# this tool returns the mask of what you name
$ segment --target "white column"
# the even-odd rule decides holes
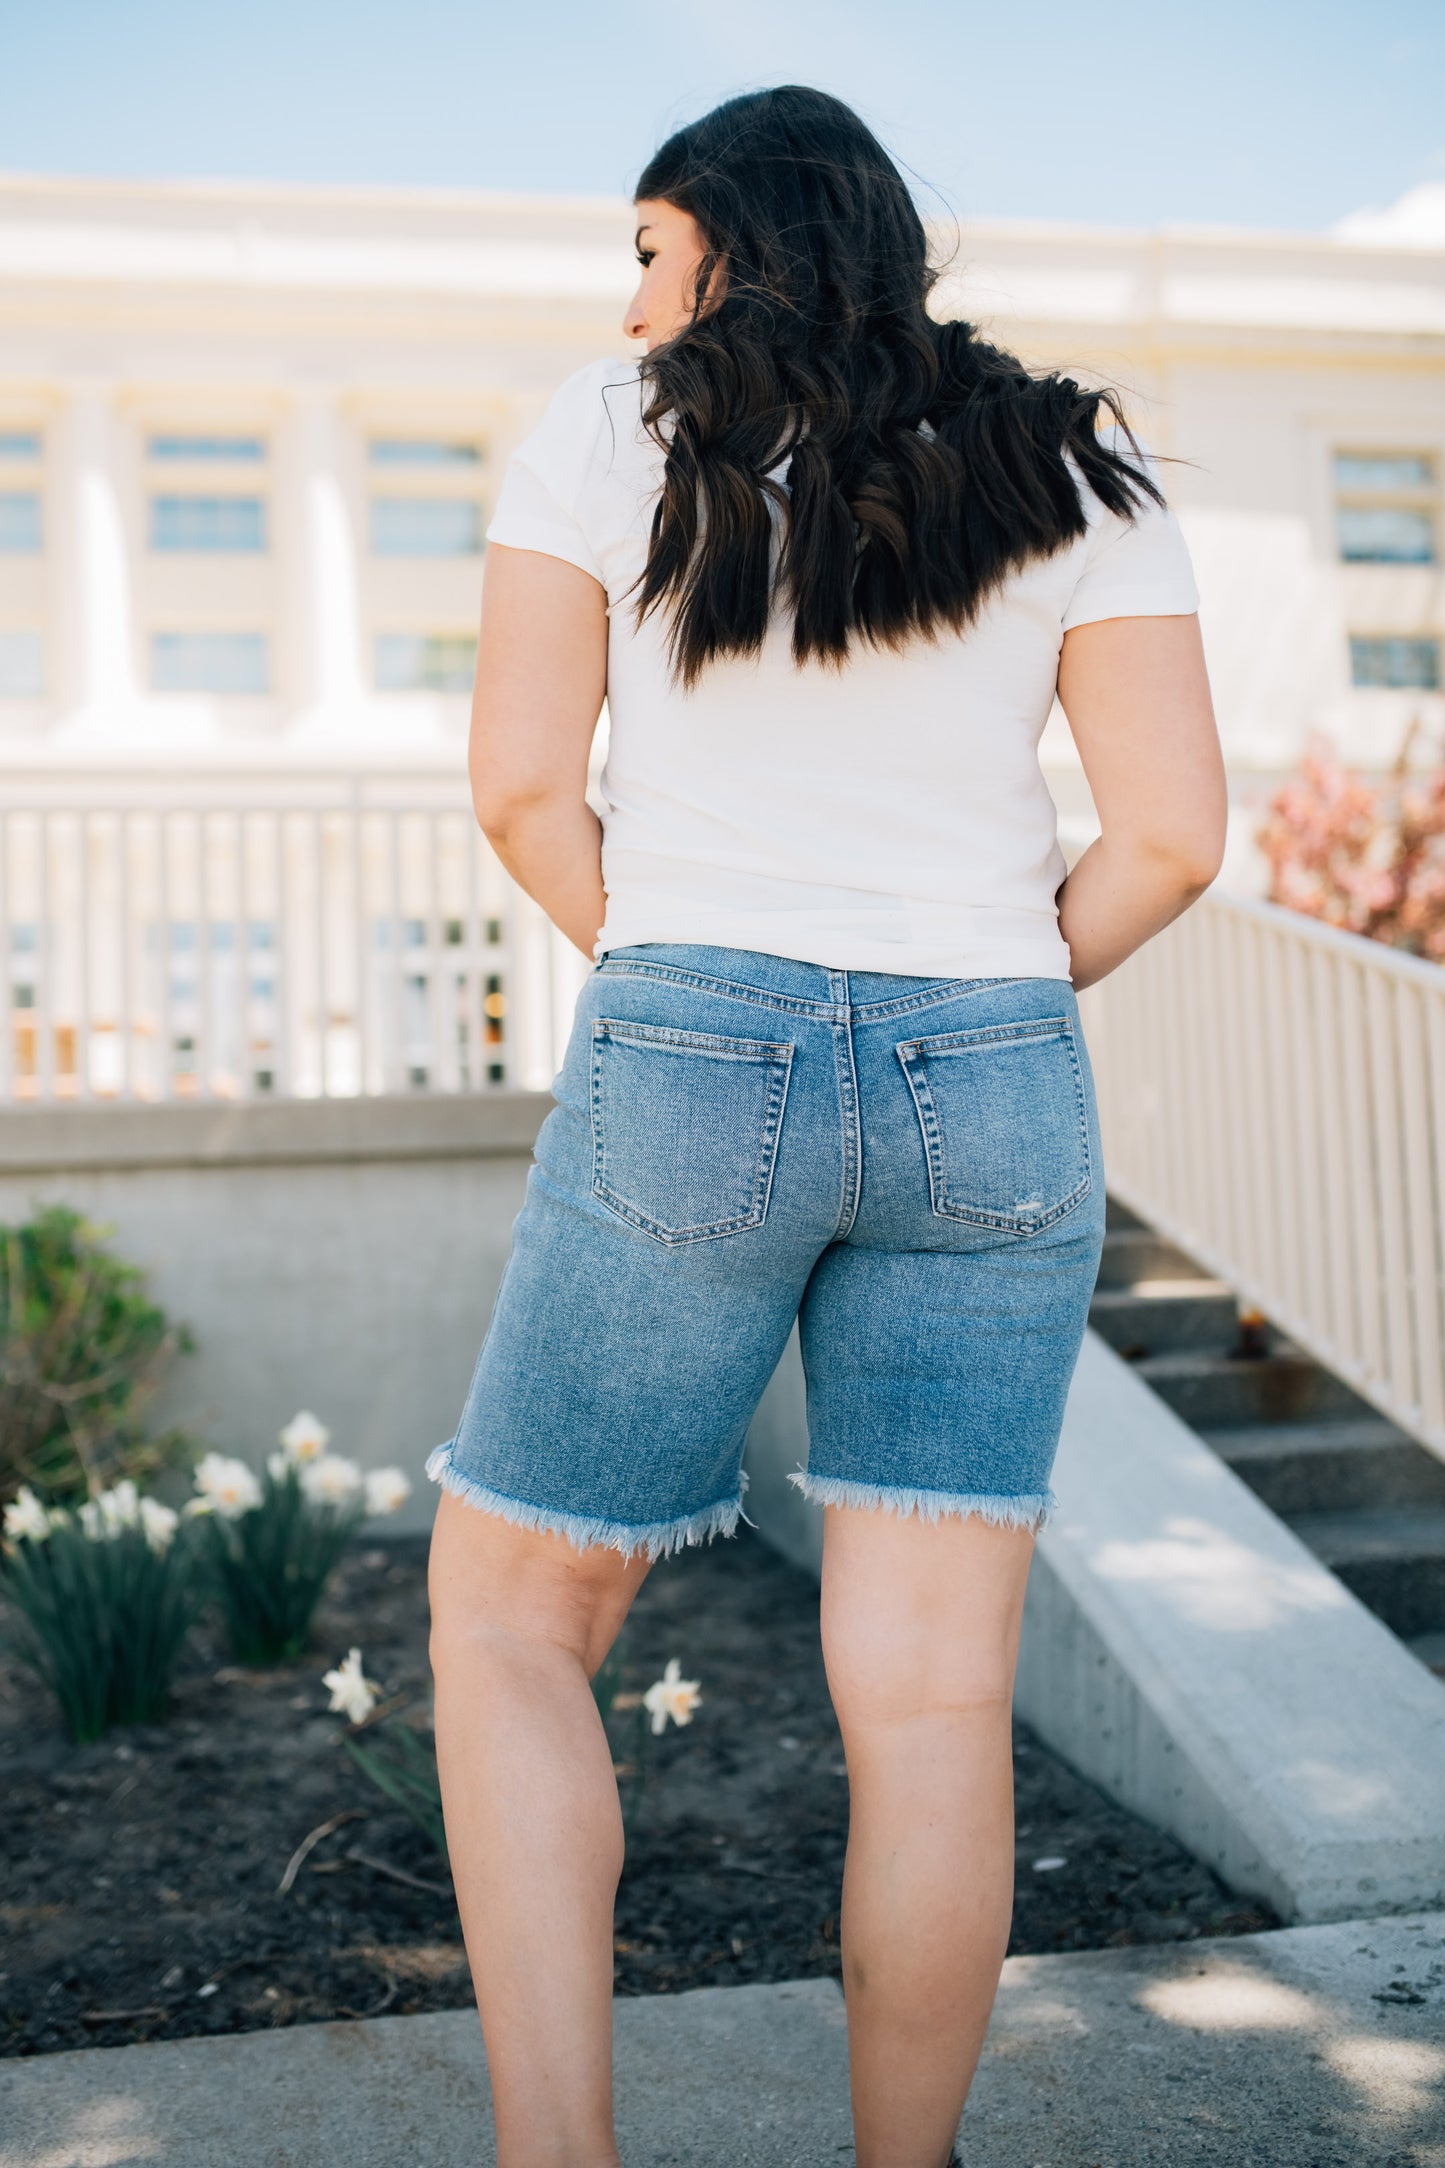
[[[284,572],[289,639],[288,676],[296,719],[312,729],[354,728],[365,697],[361,663],[361,616],[356,542],[343,469],[343,435],[332,399],[321,393],[307,393],[296,408],[288,435],[286,511],[291,532]]]
[[[131,567],[117,468],[120,450],[109,388],[90,384],[75,387],[56,429],[53,494],[54,532],[47,540],[53,566],[57,641],[53,663],[61,707],[68,718],[99,725],[122,718],[136,706],[136,689]]]

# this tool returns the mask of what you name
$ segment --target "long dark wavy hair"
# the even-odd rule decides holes
[[[1100,408],[1106,408],[1140,454],[1113,390],[1084,390],[1069,376],[1034,374],[963,321],[935,322],[926,306],[934,282],[923,224],[899,171],[862,120],[834,96],[787,85],[733,98],[668,138],[638,178],[637,200],[664,200],[692,216],[706,244],[690,321],[641,361],[645,425],[668,456],[636,604],[639,619],[666,605],[674,670],[689,687],[715,658],[755,655],[765,638],[775,590],[790,604],[795,661],[840,665],[856,641],[887,648],[967,627],[1010,571],[1082,535],[1087,523],[1065,450],[1110,511],[1132,518],[1141,492],[1163,503],[1155,483],[1097,436]],[[787,458],[786,489],[771,474]],[[782,540],[774,561],[774,515]]]

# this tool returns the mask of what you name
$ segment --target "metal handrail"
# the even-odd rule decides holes
[[[1264,902],[1212,890],[1183,918],[1082,998],[1086,1029],[1098,1086],[1110,1192],[1202,1262],[1411,1435],[1445,1458],[1445,968]]]

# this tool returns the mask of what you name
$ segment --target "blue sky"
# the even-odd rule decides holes
[[[146,176],[214,176],[607,193],[625,191],[650,148],[675,124],[737,89],[786,80],[812,81],[853,101],[932,195],[953,211],[1148,225],[1176,220],[1319,230],[1353,208],[1388,203],[1417,181],[1445,179],[1445,11],[1436,0],[1187,0],[1117,0],[1100,8],[1027,0],[679,0],[665,6],[630,0],[345,0],[0,0],[4,92],[0,170]]]

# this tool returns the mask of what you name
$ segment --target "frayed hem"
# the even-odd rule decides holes
[[[684,1548],[734,1534],[742,1511],[740,1498],[724,1499],[689,1516],[651,1524],[629,1524],[552,1510],[499,1494],[461,1474],[452,1463],[450,1442],[434,1449],[424,1465],[427,1476],[463,1502],[527,1530],[555,1534],[578,1550],[601,1546],[618,1552],[625,1559],[641,1552],[650,1562]]]
[[[1036,1533],[1047,1523],[1058,1503],[1054,1493],[1016,1495],[958,1494],[898,1486],[868,1484],[831,1477],[820,1477],[801,1470],[790,1473],[787,1479],[808,1498],[822,1504],[862,1509],[881,1509],[903,1517],[914,1515],[932,1524],[946,1517],[976,1517],[993,1526],[1026,1527]]]

